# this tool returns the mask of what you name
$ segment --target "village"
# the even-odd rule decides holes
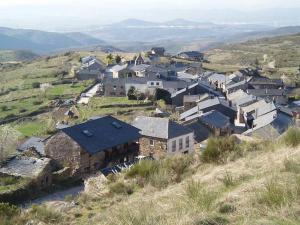
[[[0,195],[0,201],[12,202],[24,200],[34,192],[50,189],[54,183],[71,180],[82,180],[100,171],[106,176],[112,173],[117,173],[128,168],[141,160],[160,160],[168,155],[181,154],[191,154],[202,151],[206,146],[207,139],[212,136],[228,137],[234,135],[271,140],[281,137],[290,127],[299,126],[300,102],[289,95],[296,86],[284,78],[275,79],[262,75],[262,68],[246,68],[229,74],[216,72],[203,69],[202,63],[206,60],[203,53],[195,51],[182,52],[176,55],[169,55],[163,47],[154,47],[150,51],[139,53],[131,60],[109,54],[107,57],[111,59],[111,63],[106,64],[96,57],[91,55],[81,58],[81,66],[74,71],[74,79],[79,81],[92,80],[92,85],[77,97],[61,104],[66,109],[63,113],[65,118],[57,123],[55,132],[47,137],[32,136],[23,141],[17,148],[18,153],[4,161],[0,166],[0,177],[12,177],[29,181],[28,190],[18,190],[12,193],[5,193]],[[102,115],[94,116],[78,123],[74,122],[78,115],[77,105],[89,105],[94,96],[103,97],[126,97],[131,101],[138,101],[146,105],[154,106],[154,110],[150,114],[138,115],[130,121],[124,121],[112,115]]]

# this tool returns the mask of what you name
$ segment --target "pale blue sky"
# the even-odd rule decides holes
[[[85,0],[87,1],[79,0],[0,0],[0,26],[8,26],[34,28],[48,30],[65,29],[72,29],[93,26],[97,26],[130,18],[135,18],[156,21],[161,21],[182,18],[193,20],[205,20],[210,21],[215,19],[217,21],[223,21],[246,22],[248,21],[239,21],[240,17],[230,10],[250,11],[274,8],[300,8],[300,0]],[[253,19],[245,16],[245,20],[252,22]]]

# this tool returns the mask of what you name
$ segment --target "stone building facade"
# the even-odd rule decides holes
[[[132,161],[138,153],[138,146],[135,142],[131,142],[108,149],[107,150],[98,152],[94,154],[91,154],[85,150],[77,143],[71,138],[61,131],[60,133],[52,137],[47,143],[45,147],[45,152],[48,157],[52,158],[54,163],[57,168],[70,168],[70,176],[83,176],[83,175],[96,172],[103,168],[108,167],[121,163],[125,161]]]

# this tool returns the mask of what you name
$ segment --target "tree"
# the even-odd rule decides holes
[[[118,54],[115,58],[116,63],[119,64],[121,61],[122,60],[120,56]]]
[[[128,91],[127,95],[129,100],[136,100],[137,99],[136,94],[136,90],[134,86],[131,86]]]
[[[164,100],[165,103],[168,104],[172,104],[171,95],[169,92],[163,89],[156,89],[154,99],[155,101]]]
[[[13,151],[16,148],[17,142],[20,136],[20,133],[11,127],[9,126],[1,126],[0,129],[0,162],[1,162],[6,159],[9,155],[9,153]]]
[[[108,54],[106,58],[108,62],[108,64],[112,63],[113,59],[114,59],[112,54],[110,52],[109,56]]]

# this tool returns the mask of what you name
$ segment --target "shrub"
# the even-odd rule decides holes
[[[171,172],[175,174],[175,179],[174,177],[175,182],[180,182],[183,174],[188,170],[193,160],[193,157],[189,155],[177,155],[170,158],[166,159],[166,165],[169,170],[171,170]]]
[[[188,183],[186,187],[186,193],[188,197],[189,200],[201,209],[203,210],[210,211],[214,202],[217,197],[217,193],[211,190],[209,190],[203,187],[203,185],[199,182],[192,181]]]
[[[61,221],[62,223],[62,218],[63,218],[61,214],[52,210],[51,210],[44,206],[41,206],[33,205],[31,211],[29,212],[29,216],[32,218],[45,223],[48,224],[59,224]]]
[[[226,157],[230,154],[229,153],[235,152],[233,153],[238,153],[240,149],[238,145],[236,143],[234,138],[232,137],[217,137],[219,138],[214,137],[210,137],[207,142],[207,146],[201,155],[201,160],[204,162],[222,162],[226,161]]]
[[[126,176],[127,177],[133,177],[140,176],[140,177],[148,179],[150,175],[156,172],[159,168],[159,163],[158,161],[150,160],[143,160],[136,164],[127,171]]]
[[[296,180],[296,184],[293,184],[293,180],[289,180],[289,182],[281,184],[282,183],[278,183],[278,179],[272,178],[272,179],[268,181],[264,184],[264,188],[259,194],[259,198],[258,203],[266,205],[270,207],[280,207],[283,205],[289,204],[294,201],[297,201],[300,195],[299,180]]]
[[[11,205],[7,203],[0,203],[0,218],[2,219],[6,219],[6,220],[10,219],[20,213],[20,210],[15,206]]]
[[[294,147],[298,146],[300,143],[300,130],[296,128],[289,128],[285,135],[284,135],[283,139],[285,144],[289,146]]]
[[[7,111],[9,110],[8,106],[4,105],[3,104],[0,108],[2,112]]]
[[[284,164],[285,170],[288,172],[292,172],[297,174],[300,173],[300,162],[295,161],[297,160],[289,159],[285,159]]]
[[[236,211],[236,210],[235,206],[234,206],[230,204],[224,204],[226,203],[222,204],[221,204],[219,208],[219,212],[223,214],[231,213],[235,211]]]
[[[33,100],[33,105],[41,105],[43,102],[44,101],[38,100],[34,101]]]
[[[35,88],[40,88],[40,82],[35,82],[33,83],[32,84],[32,88],[37,89]]]
[[[214,216],[210,218],[201,219],[195,224],[199,225],[224,225],[229,224],[229,221],[225,218],[218,216]]]
[[[122,181],[118,181],[118,182],[113,183],[109,185],[109,189],[111,193],[121,194],[125,194],[129,195],[133,193],[134,191],[133,187],[131,186],[133,185],[126,184]]]
[[[158,188],[164,188],[168,186],[171,181],[170,175],[167,170],[168,169],[162,168],[158,170],[151,174],[150,173],[149,180],[150,184],[155,187]]]

